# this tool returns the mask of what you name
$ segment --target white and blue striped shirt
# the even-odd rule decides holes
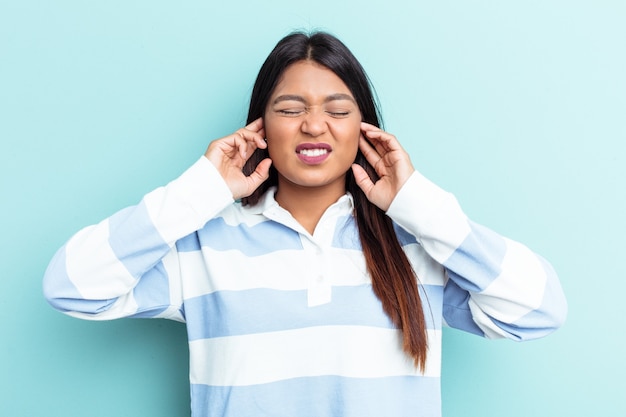
[[[306,417],[432,417],[441,415],[440,387],[441,329],[444,324],[490,338],[530,339],[543,336],[558,328],[566,316],[566,303],[558,280],[548,263],[523,246],[468,220],[454,198],[416,172],[406,183],[386,213],[395,221],[399,238],[419,278],[429,337],[429,350],[425,373],[420,373],[402,349],[400,337],[372,290],[352,213],[352,198],[347,194],[327,209],[312,235],[276,203],[271,189],[257,205],[244,207],[233,201],[229,190],[214,167],[203,157],[175,181],[146,195],[139,205],[125,209],[103,221],[80,231],[53,257],[44,280],[44,293],[54,307],[75,317],[98,320],[131,317],[169,318],[187,323],[190,354],[191,408],[193,417],[291,416]]]

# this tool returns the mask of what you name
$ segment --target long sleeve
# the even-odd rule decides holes
[[[177,281],[176,254],[175,241],[196,231],[225,207],[233,202],[232,195],[218,172],[206,158],[202,157],[176,180],[147,194],[138,205],[126,208],[95,225],[89,226],[76,233],[54,256],[45,274],[43,283],[44,295],[53,307],[68,314],[89,319],[109,319],[129,316],[140,317],[165,317],[182,320],[180,288]]]
[[[444,267],[447,278],[444,291],[443,316],[449,326],[491,338],[508,338],[518,340],[534,339],[548,334],[558,328],[564,322],[567,312],[567,305],[557,275],[549,263],[526,247],[468,219],[461,209],[454,196],[438,187],[416,171],[399,192],[387,213],[397,224],[416,237],[417,241],[432,258]]]

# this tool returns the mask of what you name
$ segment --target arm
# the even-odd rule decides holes
[[[97,224],[83,229],[70,239],[54,256],[44,276],[44,295],[55,308],[72,315],[92,319],[109,319],[128,316],[154,317],[159,316],[183,320],[179,307],[182,302],[178,277],[176,241],[200,229],[213,217],[236,198],[251,192],[267,177],[269,162],[262,163],[254,174],[249,177],[243,175],[241,168],[254,149],[265,146],[262,137],[262,122],[260,119],[229,136],[212,142],[205,155],[176,180],[146,195],[138,205],[127,208]]]
[[[393,201],[387,213],[401,226],[415,236],[428,254],[445,268],[448,280],[445,284],[443,314],[446,321],[450,326],[492,338],[504,337],[519,340],[533,339],[544,336],[557,329],[565,319],[567,308],[565,298],[556,274],[549,263],[526,247],[468,219],[462,211],[453,195],[444,191],[415,171]]]
[[[386,212],[394,221],[416,237],[428,254],[445,268],[447,279],[444,291],[443,319],[451,326],[492,338],[504,337],[521,340],[544,336],[559,327],[565,319],[567,308],[564,296],[556,274],[549,264],[522,244],[515,242],[469,220],[462,211],[453,195],[444,191],[415,171],[408,156],[395,137],[371,125],[362,124],[363,136],[360,145],[361,150],[381,178],[374,183],[360,167],[353,167],[356,180],[371,201]]]
[[[99,319],[109,319],[134,315],[151,316],[159,314],[180,303],[176,298],[177,291],[170,286],[176,285],[176,268],[166,268],[166,256],[176,258],[175,241],[201,228],[208,220],[233,201],[229,190],[217,171],[207,159],[202,157],[180,177],[164,187],[159,188],[146,195],[138,205],[124,209],[97,224],[84,228],[71,238],[54,256],[44,276],[44,293],[49,302],[57,309],[82,318]],[[176,315],[177,308],[169,312]]]

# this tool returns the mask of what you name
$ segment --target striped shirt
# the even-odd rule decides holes
[[[44,294],[54,307],[70,315],[85,319],[102,320],[130,317],[166,318],[186,322],[190,353],[191,408],[193,417],[291,416],[306,417],[433,417],[441,415],[440,392],[441,333],[443,324],[489,338],[531,339],[543,336],[558,328],[565,318],[566,304],[558,279],[549,264],[527,248],[467,219],[452,194],[445,192],[416,172],[404,185],[387,212],[396,225],[397,235],[419,279],[429,337],[428,361],[422,374],[401,348],[401,335],[389,320],[373,292],[361,248],[350,195],[344,196],[326,210],[312,235],[276,203],[271,189],[256,206],[245,206],[233,201],[230,191],[213,165],[204,156],[179,178],[145,196],[141,202],[77,233],[59,250],[51,262],[44,279]]]

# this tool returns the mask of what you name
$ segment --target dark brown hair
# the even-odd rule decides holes
[[[380,209],[369,201],[356,182],[350,169],[346,177],[346,189],[354,198],[354,214],[368,271],[371,276],[373,290],[382,303],[383,309],[397,328],[403,332],[403,350],[414,359],[415,365],[424,371],[428,346],[426,326],[416,276],[399,242],[391,219]],[[300,60],[311,60],[331,70],[346,84],[357,102],[363,121],[380,127],[380,115],[368,77],[358,61],[345,45],[334,36],[321,32],[316,32],[310,35],[298,32],[284,37],[274,48],[260,69],[251,96],[248,117],[248,123],[264,116],[269,99],[286,68]],[[243,205],[256,204],[267,189],[277,184],[277,174],[272,166],[269,178],[250,196],[242,199]],[[260,161],[269,156],[266,149],[257,149],[244,166],[244,174],[250,175]],[[359,149],[355,162],[364,168],[374,182],[379,178]]]

